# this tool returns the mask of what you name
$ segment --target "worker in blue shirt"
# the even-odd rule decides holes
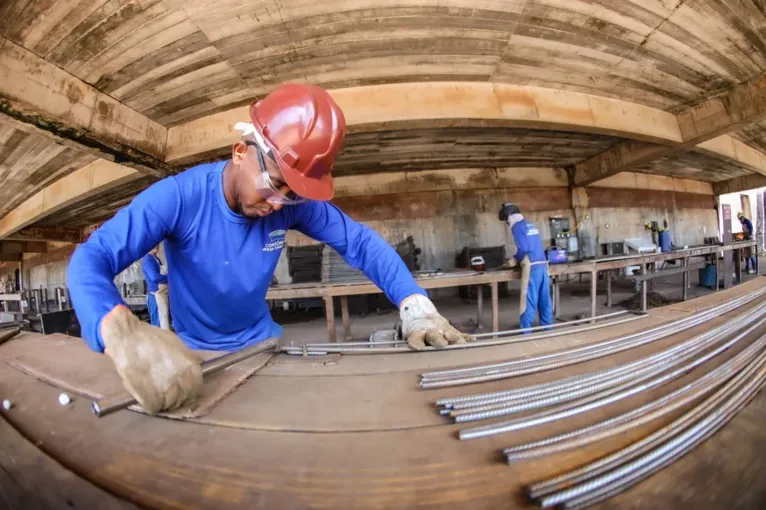
[[[752,223],[742,212],[738,212],[737,216],[742,226],[745,240],[752,240],[754,235],[754,231]],[[750,274],[754,274],[757,270],[757,256],[753,255],[753,249],[747,248],[745,253],[746,271]]]
[[[541,326],[551,325],[553,321],[553,316],[546,257],[539,231],[535,225],[526,221],[520,210],[515,204],[507,203],[501,207],[498,216],[500,220],[508,223],[518,250],[508,262],[511,267],[521,264],[522,274],[520,308],[520,328],[529,328],[533,326],[535,315],[539,312],[539,321]]]
[[[249,107],[249,121],[236,124],[242,139],[234,144],[230,160],[200,165],[153,184],[90,236],[74,253],[68,269],[68,283],[84,340],[94,350],[110,356],[127,389],[148,413],[177,408],[194,399],[201,385],[200,363],[191,349],[232,351],[281,335],[281,328],[271,320],[265,296],[285,242],[286,230],[294,229],[334,248],[351,266],[361,269],[399,307],[403,334],[412,350],[464,342],[471,338],[452,327],[417,284],[397,253],[376,232],[352,220],[328,201],[335,195],[331,169],[344,141],[346,127],[344,114],[328,93],[314,85],[285,84]],[[123,302],[113,283],[114,277],[160,242],[164,242],[175,333],[139,321]]]
[[[158,257],[159,246],[156,246],[145,255],[142,260],[142,269],[147,287],[147,307],[149,312],[152,325],[165,329],[169,329],[169,317],[167,276],[162,263]]]

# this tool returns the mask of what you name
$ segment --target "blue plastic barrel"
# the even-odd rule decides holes
[[[716,283],[717,273],[717,268],[715,264],[706,264],[705,266],[699,269],[699,285],[709,288],[714,288]]]
[[[671,241],[670,232],[666,230],[659,233],[659,243],[661,252],[667,252],[671,251]]]

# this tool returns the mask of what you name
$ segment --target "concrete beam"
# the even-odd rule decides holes
[[[21,253],[0,253],[0,262],[20,262],[22,259],[23,254]]]
[[[141,173],[133,169],[104,160],[100,159],[56,181],[24,202],[0,220],[0,239],[7,237],[63,208],[120,185],[142,177]]]
[[[735,178],[713,184],[713,190],[716,195],[720,195],[744,191],[762,187],[766,187],[766,175],[754,174]]]
[[[45,241],[58,242],[79,243],[83,242],[82,230],[78,228],[74,228],[59,226],[31,226],[19,230],[13,234],[5,237],[5,240],[22,241]]]
[[[15,126],[43,134],[61,143],[96,153],[102,158],[120,163],[151,175],[162,177],[175,172],[164,162],[165,145],[167,134],[166,128],[31,52],[0,35],[0,114],[6,122],[16,121]]]
[[[702,150],[716,157],[734,157],[737,162],[736,154],[720,153],[714,147],[729,145],[731,138],[724,135],[745,125],[766,118],[766,75],[736,86],[724,93],[710,98],[679,113],[675,119],[681,138],[679,142],[658,144],[640,142],[632,140],[620,144],[577,165],[574,178],[575,185],[581,186],[588,185],[621,172],[627,171],[656,159],[663,158],[713,140],[721,138]],[[766,173],[761,163],[745,159],[741,163],[757,173]]]
[[[5,240],[0,242],[0,253],[43,253],[47,252],[47,243],[40,241],[11,241]]]
[[[434,82],[378,85],[346,88],[329,91],[345,113],[349,133],[424,126],[486,125],[583,132],[616,136],[649,142],[673,145],[681,142],[682,138],[676,118],[673,114],[633,103],[575,92],[527,86],[473,82]],[[243,106],[169,128],[165,157],[167,164],[182,165],[197,162],[234,143],[240,135],[233,128],[236,122],[249,120],[248,108]]]

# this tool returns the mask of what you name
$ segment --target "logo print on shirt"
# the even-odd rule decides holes
[[[285,241],[286,230],[275,230],[268,234],[270,241],[265,244],[263,250],[265,252],[269,252],[283,249]]]

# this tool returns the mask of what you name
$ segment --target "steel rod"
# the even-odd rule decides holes
[[[568,432],[543,439],[506,448],[504,453],[509,464],[515,462],[544,456],[587,445],[645,424],[680,408],[713,391],[758,356],[758,351],[766,347],[766,341],[760,340],[758,342],[739,355],[702,377],[658,399],[638,408],[600,422]],[[760,360],[766,363],[766,353],[760,353]]]
[[[593,345],[527,358],[518,359],[496,364],[446,371],[423,374],[420,387],[427,389],[484,382],[557,368],[613,354],[649,343],[706,322],[710,318],[725,313],[759,296],[762,292],[744,301],[733,301],[728,303],[721,309],[711,310],[702,314],[683,319],[667,325]]]
[[[698,341],[698,336],[690,340],[661,352],[626,364],[584,373],[553,381],[530,386],[490,393],[443,399],[437,401],[437,405],[449,407],[455,409],[464,409],[522,399],[534,396],[557,393],[570,388],[575,388],[588,383],[607,378],[627,372],[651,362],[659,361],[675,352],[683,350]],[[749,310],[743,316],[751,314]]]
[[[615,376],[604,377],[593,380],[587,380],[584,384],[551,390],[546,394],[533,396],[533,398],[519,399],[492,404],[476,406],[452,411],[451,416],[458,422],[472,421],[496,417],[576,399],[609,388],[614,389],[646,380],[695,356],[701,351],[718,341],[730,332],[735,331],[741,327],[737,319],[744,318],[749,314],[753,314],[752,318],[761,317],[766,310],[762,304],[756,312],[749,311],[707,332],[679,345],[629,364],[630,370],[622,370]],[[616,372],[621,367],[615,367]],[[624,381],[623,386],[617,386]]]
[[[516,329],[484,333],[473,335],[475,339],[486,337],[490,337],[498,335],[519,334],[527,332],[538,331],[546,329],[552,329],[570,326],[583,323],[596,321],[619,316],[634,312],[626,310],[619,311],[597,316],[551,324],[551,325],[531,327],[529,328],[516,328]],[[641,315],[645,315],[643,312]]]
[[[711,396],[677,419],[655,431],[645,438],[599,460],[585,466],[547,480],[534,484],[528,488],[528,495],[534,499],[556,491],[563,487],[567,487],[579,482],[608,471],[621,463],[636,457],[649,450],[677,431],[682,429],[705,413],[720,406],[744,380],[751,376],[761,367],[760,358],[750,364]]]
[[[374,347],[374,343],[365,343],[366,347],[345,347],[344,343],[309,346],[287,346],[282,348],[282,352],[292,355],[301,355],[305,354],[322,355],[330,353],[353,354],[389,354],[423,352],[437,352],[502,345],[534,341],[594,330],[626,323],[645,318],[647,314],[635,314],[627,318],[580,327],[569,330],[550,332],[532,335],[515,335],[493,340],[483,340],[461,344],[455,344],[440,348],[435,348],[428,346],[422,351],[414,351],[406,347]]]
[[[648,330],[635,333],[623,338],[612,339],[604,342],[529,358],[517,359],[499,363],[424,373],[421,377],[425,379],[448,377],[469,372],[492,369],[544,360],[565,354],[569,355],[598,347],[605,347],[630,339],[661,331],[686,324],[690,322],[697,322],[699,319],[721,314],[723,310],[730,310],[736,308],[742,304],[753,300],[766,293],[766,287],[712,308],[700,313],[655,327]]]
[[[202,375],[207,376],[214,373],[229,367],[239,362],[261,353],[274,350],[278,345],[277,339],[269,339],[264,341],[224,355],[201,363]],[[117,411],[127,408],[138,403],[135,399],[129,392],[123,392],[118,394],[106,397],[93,402],[91,406],[94,414],[98,417],[102,417]]]
[[[576,407],[568,407],[522,418],[498,423],[490,425],[461,430],[458,437],[462,440],[480,438],[530,427],[573,416],[613,403],[639,393],[659,386],[689,371],[710,359],[730,347],[757,328],[766,323],[766,319],[762,319],[742,333],[701,357],[675,370],[656,379],[645,382],[636,386],[626,387],[630,384],[622,385],[617,393],[611,390],[597,400],[584,399],[584,403]]]
[[[631,487],[677,460],[717,432],[747,405],[763,387],[765,380],[761,376],[760,383],[751,387],[743,398],[737,400],[735,407],[729,407],[725,415],[721,416],[713,423],[691,440],[687,441],[679,448],[624,478],[609,486],[590,493],[583,497],[576,500],[571,500],[565,503],[564,508],[571,509],[582,509],[609,498]]]
[[[749,381],[720,408],[713,410],[699,421],[664,444],[631,461],[624,464],[615,470],[568,489],[547,496],[540,501],[540,505],[545,508],[570,501],[574,504],[585,502],[584,496],[608,492],[617,485],[626,482],[634,482],[640,476],[649,474],[667,461],[674,457],[687,452],[701,440],[707,433],[718,429],[739,411],[740,407],[748,395],[763,384],[764,375],[762,375]]]

